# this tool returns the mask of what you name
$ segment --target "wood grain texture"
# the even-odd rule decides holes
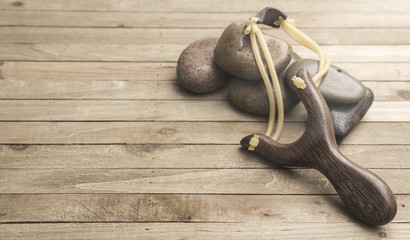
[[[118,61],[135,61],[139,62],[146,61],[154,61],[158,62],[169,61],[177,61],[180,54],[187,46],[184,44],[153,44],[149,43],[145,44],[107,44],[101,45],[97,44],[75,43],[66,44],[50,43],[0,43],[0,59],[7,61],[101,61],[105,62]],[[410,45],[325,45],[323,48],[332,60],[338,62],[390,62],[394,63],[409,62],[410,56]],[[304,58],[316,58],[315,54],[301,46],[295,46],[292,48]]]
[[[212,100],[200,101],[196,100],[180,100],[176,101],[166,100],[152,100],[146,101],[124,100],[109,100],[105,101],[97,100],[25,100],[18,101],[14,100],[0,100],[0,121],[159,121],[183,121],[232,122],[236,121],[257,122],[265,121],[267,117],[251,115],[235,107],[228,101],[218,101]],[[375,102],[370,109],[362,121],[367,122],[410,122],[410,102],[406,101],[398,102],[388,101],[386,102]],[[304,122],[307,118],[306,111],[302,104],[300,104],[286,114],[286,121],[293,122]]]
[[[266,126],[265,122],[154,122],[0,122],[0,128],[4,130],[0,132],[0,144],[7,144],[118,144],[124,143],[131,144],[145,144],[149,143],[168,144],[237,144],[242,137],[252,132],[263,132]],[[346,144],[410,144],[410,130],[409,123],[360,123],[342,142]],[[302,135],[305,128],[305,123],[300,123],[290,122],[285,124],[284,132],[281,138],[281,142],[288,143],[295,140]]]
[[[5,169],[17,168],[22,169],[69,169],[116,168],[149,169],[168,168],[173,169],[183,168],[187,169],[194,168],[210,169],[227,168],[232,169],[253,168],[280,168],[279,166],[261,157],[244,150],[238,144],[228,145],[183,145],[142,144],[138,145],[0,145],[0,168]],[[345,155],[360,165],[369,168],[388,168],[405,169],[410,168],[410,161],[407,161],[410,150],[410,145],[343,145],[339,146]]]
[[[77,11],[43,10],[0,10],[0,26],[62,27],[79,27],[138,28],[145,27],[148,31],[152,28],[192,28],[192,31],[205,31],[199,28],[223,28],[233,21],[247,19],[261,10],[264,6],[253,11],[233,13],[230,9],[229,12],[218,13],[212,12],[201,13],[183,12],[179,10],[175,12],[160,13],[155,11],[147,13],[143,12],[116,12],[108,11],[94,12],[91,14],[87,11],[75,10]],[[408,31],[410,18],[406,12],[388,12],[366,13],[358,11],[351,11],[340,14],[336,14],[332,11],[311,13],[305,10],[302,12],[295,12],[291,9],[285,12],[288,16],[296,21],[298,27],[305,28],[309,28],[312,32],[314,28],[327,28],[331,31],[341,31],[336,28],[351,28],[347,31],[353,31],[361,35],[360,31],[356,30],[358,22],[360,23],[360,28],[369,28],[380,29],[380,32],[387,31]],[[386,41],[403,41],[399,39],[388,39],[384,37]],[[179,38],[188,38],[191,36],[185,35]],[[365,36],[365,39],[370,39],[370,36]],[[207,22],[202,20],[207,18]],[[327,41],[332,41],[332,39],[327,39]],[[150,21],[145,20],[149,17]]]
[[[30,62],[26,61],[16,62],[10,62],[6,61],[0,63],[0,69],[3,80],[23,80],[36,82],[45,80],[58,81],[65,80],[75,82],[84,82],[101,80],[106,81],[111,80],[115,80],[123,84],[125,80],[168,81],[176,81],[176,62],[75,62]],[[363,62],[359,63],[345,62],[338,62],[332,61],[333,64],[342,68],[360,81],[382,81],[382,84],[393,84],[399,82],[406,82],[410,81],[410,63],[390,63],[385,61],[379,62]],[[408,84],[402,87],[403,92],[409,92]]]
[[[248,223],[257,222],[262,224],[267,223],[274,225],[282,223],[300,223],[313,222],[318,224],[322,222],[335,223],[358,222],[353,218],[345,214],[343,205],[336,195],[331,195],[229,195],[149,194],[28,194],[26,195],[0,195],[0,223],[37,222],[164,222],[199,222]],[[406,195],[401,195],[396,198],[399,203],[399,213],[393,221],[399,223],[405,221],[410,215],[410,209],[404,206],[410,205],[410,197]],[[25,205],[24,202],[31,202]]]
[[[410,227],[408,178],[410,142],[408,103],[410,98],[409,17],[410,2],[399,0],[348,0],[344,1],[294,0],[274,2],[267,0],[246,1],[128,0],[0,0],[0,135],[0,239],[229,239],[410,239]],[[176,83],[176,61],[181,51],[192,41],[208,36],[217,36],[232,20],[248,18],[267,6],[277,7],[296,20],[296,25],[321,44],[329,54],[333,64],[343,69],[372,89],[376,100],[365,118],[340,146],[343,153],[357,163],[372,170],[392,185],[398,202],[398,214],[393,223],[379,227],[370,227],[359,223],[353,217],[344,214],[345,210],[328,181],[316,171],[300,168],[287,169],[241,149],[238,143],[245,133],[265,131],[265,119],[238,112],[228,104],[226,89],[207,95],[195,95],[182,90]],[[291,142],[301,136],[306,125],[302,122],[306,115],[299,105],[295,111],[287,115],[283,142]],[[304,57],[316,58],[313,54],[296,45],[294,49]],[[264,32],[284,37],[283,32],[265,28]]]
[[[6,80],[0,80],[0,99],[11,99],[15,100],[20,99],[44,99],[63,100],[68,99],[85,100],[83,99],[96,100],[130,100],[128,99],[137,100],[228,100],[227,89],[224,88],[215,92],[203,95],[199,95],[188,92],[178,85],[175,79],[170,79],[170,81],[150,80],[107,80],[99,79],[97,75],[96,80],[58,79],[46,79]],[[368,82],[363,83],[374,92],[376,101],[406,101],[410,100],[410,82]],[[396,105],[401,103],[392,103]]]
[[[336,194],[335,190],[326,178],[316,170],[310,169],[104,169],[0,169],[0,193],[5,194],[46,193],[160,193],[231,194]],[[384,179],[391,187],[396,194],[405,194],[410,190],[410,186],[406,184],[410,179],[410,169],[372,169],[372,171]]]
[[[393,223],[385,226],[375,228],[352,223],[279,223],[275,224],[263,223],[224,223],[151,223],[66,223],[56,224],[45,223],[43,224],[11,224],[2,226],[1,230],[4,235],[18,239],[31,239],[34,237],[38,239],[82,239],[87,238],[110,239],[133,239],[137,236],[142,239],[156,239],[160,240],[175,239],[201,239],[205,240],[224,239],[236,239],[241,240],[256,239],[271,240],[273,235],[276,239],[306,239],[306,237],[313,239],[350,239],[354,240],[367,239],[385,239],[388,235],[388,239],[398,239],[405,240],[410,234],[410,226],[406,224]],[[6,239],[1,236],[0,239]]]
[[[59,100],[68,99],[119,100],[188,100],[227,100],[227,92],[225,88],[216,92],[204,95],[198,95],[187,91],[178,85],[176,81],[138,80],[105,80],[96,78],[96,80],[79,80],[75,79],[61,80],[58,79],[54,80],[50,79],[42,80],[4,80],[0,81],[0,99],[11,99],[15,100],[20,99],[48,99]],[[399,98],[395,93],[399,91],[403,92],[402,85],[410,85],[410,83],[387,84],[379,87],[379,100],[402,100],[410,97],[403,93]]]
[[[132,0],[106,0],[102,1],[98,0],[91,0],[86,2],[79,0],[73,0],[68,2],[63,0],[38,0],[35,2],[25,1],[16,4],[14,0],[0,0],[0,9],[43,10],[58,10],[71,11],[75,10],[90,11],[121,11],[144,12],[234,12],[238,12],[249,11],[256,12],[266,6],[271,6],[272,2],[268,0],[260,0],[252,2],[248,2],[244,0],[236,0],[228,2],[223,2],[216,0],[212,0],[202,1],[194,4],[190,1],[186,0],[177,1],[167,0],[154,1],[146,0],[141,0],[137,2]],[[381,0],[367,0],[359,2],[352,0],[347,0],[343,2],[332,0],[324,2],[317,0],[292,0],[285,2],[279,2],[275,3],[275,7],[284,11],[311,12],[325,12],[329,11],[342,12],[376,12],[382,8],[385,12],[406,12],[409,6],[409,2],[398,0],[391,0],[388,2]]]
[[[44,44],[120,44],[128,45],[133,44],[183,44],[188,45],[193,42],[203,38],[214,37],[219,37],[223,31],[231,22],[227,22],[218,29],[200,29],[162,28],[82,28],[28,27],[0,27],[0,32],[4,33],[0,37],[0,43],[21,43]],[[400,44],[404,45],[410,43],[410,29],[392,28],[354,28],[348,29],[344,28],[326,29],[326,32],[321,28],[301,28],[301,30],[313,39],[319,44],[334,45],[373,45]],[[286,35],[283,30],[273,29],[262,29],[265,34],[285,39],[290,43],[294,45],[299,45]],[[140,25],[146,25],[141,20]],[[167,19],[161,21],[167,22]],[[242,18],[246,20],[248,17]]]

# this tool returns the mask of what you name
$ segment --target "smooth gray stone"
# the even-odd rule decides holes
[[[372,104],[374,97],[373,92],[368,88],[366,88],[366,94],[364,98],[357,103],[352,105],[341,104],[335,103],[328,103],[328,105],[333,121],[334,130],[337,142],[340,143],[351,131],[360,121],[366,113]]]
[[[269,115],[269,103],[266,89],[263,80],[255,81],[250,81],[234,77],[229,80],[228,86],[228,93],[230,101],[236,106],[241,109],[247,112],[260,115]],[[291,90],[290,89],[285,82],[286,69],[279,74],[278,73],[278,78],[281,88],[284,107],[285,112],[290,109],[296,105],[300,101],[296,93]],[[291,62],[301,58],[296,54],[294,52]]]
[[[231,76],[219,68],[215,63],[213,54],[218,38],[208,38],[193,42],[180,55],[177,66],[177,81],[183,88],[196,93],[209,93],[225,86]]]
[[[327,102],[350,104],[356,103],[365,97],[366,93],[366,89],[364,85],[357,80],[342,69],[332,65],[331,66],[327,74],[325,74],[319,87],[320,92]],[[291,89],[296,89],[291,78],[296,75],[297,71],[302,68],[306,68],[313,77],[316,74],[318,69],[318,61],[311,59],[302,59],[295,62],[288,68],[286,76],[287,82]]]
[[[225,71],[239,78],[249,80],[258,80],[262,79],[254,57],[250,40],[250,36],[244,34],[245,24],[242,22],[234,22],[227,27],[222,34],[216,46],[214,53],[216,64]],[[269,49],[272,56],[276,71],[281,72],[288,66],[291,59],[292,53],[291,45],[284,41],[267,35],[264,35],[266,41]],[[264,59],[262,50],[260,50],[263,59]]]

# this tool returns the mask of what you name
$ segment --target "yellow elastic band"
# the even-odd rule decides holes
[[[330,62],[327,55],[325,53],[319,46],[316,42],[315,42],[309,37],[298,29],[294,24],[294,20],[290,19],[284,19],[281,17],[279,17],[280,25],[283,30],[292,38],[300,44],[314,52],[319,56],[319,67],[318,72],[313,78],[314,83],[315,81],[316,87],[320,85],[322,78],[328,71],[330,67]]]
[[[268,124],[265,135],[267,136],[271,136],[274,128],[275,108],[275,100],[271,83],[260,54],[258,45],[258,41],[263,52],[269,71],[270,76],[272,80],[275,91],[276,98],[276,102],[278,106],[278,124],[272,139],[276,141],[279,139],[283,129],[284,119],[283,99],[279,83],[270,52],[267,46],[266,42],[260,29],[257,24],[258,18],[252,17],[246,24],[245,34],[250,34],[252,48],[256,63],[263,79],[267,92],[270,107]],[[294,26],[294,20],[290,19],[284,19],[281,16],[277,22],[273,23],[282,27],[282,28],[289,36],[302,45],[319,55],[319,64],[318,73],[313,77],[316,87],[320,85],[322,78],[328,71],[330,67],[330,62],[328,57],[318,45],[318,44]],[[298,88],[304,89],[306,86],[304,80],[295,76],[292,79]],[[249,150],[253,151],[259,142],[259,135],[255,135],[251,140],[252,144],[250,142]]]
[[[260,29],[257,24],[258,18],[254,17],[246,23],[247,28],[245,30],[245,34],[250,34],[251,41],[253,53],[259,70],[262,76],[267,91],[270,109],[269,116],[268,126],[265,135],[271,136],[273,131],[275,114],[275,103],[273,91],[271,83],[262,60],[256,40],[257,39],[259,43],[264,54],[275,91],[276,96],[276,100],[278,107],[278,124],[276,128],[274,136],[272,137],[274,140],[278,140],[281,134],[283,129],[284,115],[283,100],[278,78],[276,72],[270,52],[262,33]]]

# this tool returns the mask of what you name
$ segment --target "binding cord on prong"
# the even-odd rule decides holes
[[[263,36],[263,34],[257,24],[258,20],[258,17],[252,17],[246,24],[245,34],[249,34],[250,36],[253,53],[259,70],[263,79],[267,92],[269,103],[269,117],[268,124],[265,135],[270,137],[277,142],[283,132],[284,118],[283,100],[279,82],[269,49]],[[274,22],[275,25],[280,25],[285,32],[293,39],[302,45],[319,55],[319,66],[318,73],[313,77],[316,87],[320,85],[322,77],[326,74],[330,66],[330,62],[327,56],[319,46],[310,38],[294,26],[294,21],[290,19],[284,19],[283,17],[279,17],[279,21]],[[250,141],[248,150],[253,151],[259,143],[259,135],[255,134]],[[273,84],[273,88],[275,89],[275,95],[273,93],[272,85],[265,67],[259,50],[258,43],[259,43],[265,58]],[[296,87],[303,89],[307,86],[301,78],[294,76],[292,79]],[[272,137],[272,133],[274,128],[275,112],[275,96],[278,108],[278,124]]]

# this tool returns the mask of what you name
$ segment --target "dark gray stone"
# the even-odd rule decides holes
[[[332,65],[329,70],[328,73],[323,76],[322,81],[319,87],[321,93],[327,102],[350,104],[356,103],[365,97],[366,93],[366,89],[364,85],[357,80],[342,69]],[[313,77],[316,74],[318,69],[318,61],[311,59],[302,59],[295,62],[288,68],[286,77],[288,85],[294,90],[295,87],[291,78],[296,75],[297,71],[302,68],[306,68]]]
[[[374,97],[373,92],[368,88],[366,88],[366,93],[364,98],[357,103],[352,105],[341,104],[335,103],[328,103],[329,110],[332,116],[334,129],[337,143],[340,143],[351,131],[360,121],[366,113],[372,104]]]
[[[234,77],[229,81],[228,86],[229,99],[234,105],[243,110],[250,113],[262,115],[269,115],[269,104],[265,86],[262,80],[260,81],[251,81],[240,79]],[[359,102],[352,104],[334,103],[327,101],[330,112],[332,116],[333,124],[336,140],[339,144],[343,140],[360,121],[366,113],[372,104],[374,97],[373,93],[369,88],[365,88],[365,96]],[[289,87],[285,82],[286,70],[278,75],[283,95],[285,111],[290,109],[296,105],[300,101],[298,97]],[[291,59],[293,60],[301,58],[296,55]]]
[[[258,80],[262,79],[254,57],[250,40],[250,36],[244,34],[245,24],[242,22],[234,22],[228,26],[222,34],[215,48],[215,60],[219,67],[225,71],[239,78],[249,80]],[[269,49],[272,56],[276,71],[279,72],[283,71],[289,64],[292,54],[292,50],[291,45],[284,41],[270,36],[264,35],[266,41]],[[260,50],[262,57],[263,55],[262,50]]]
[[[181,54],[178,61],[177,70],[177,81],[183,88],[196,93],[208,93],[216,90],[226,85],[226,84],[229,79],[229,74],[220,69],[214,62],[214,50],[218,40],[218,38],[209,38],[197,41],[189,45]]]
[[[241,109],[247,112],[255,114],[264,115],[269,115],[269,103],[266,89],[263,80],[255,81],[250,81],[234,77],[229,80],[228,86],[228,92],[230,101],[236,106]],[[278,73],[278,78],[281,88],[284,107],[285,112],[290,109],[296,105],[300,101],[296,93],[291,90],[290,89],[285,82],[286,69],[279,74]],[[297,54],[293,53],[292,62],[300,58]]]

